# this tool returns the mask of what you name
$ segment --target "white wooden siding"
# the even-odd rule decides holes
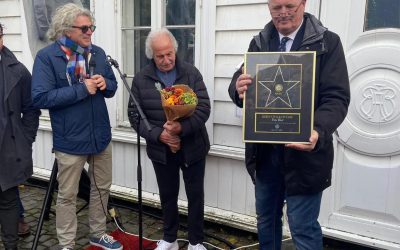
[[[1,21],[3,21],[3,18],[12,17],[19,17],[21,12],[20,6],[20,2],[17,0],[1,0],[0,3],[0,13]]]
[[[7,35],[4,36],[4,45],[12,51],[15,52],[22,52],[23,50],[22,42],[20,33],[18,34],[16,33],[12,34],[8,34],[7,32],[3,32]]]
[[[1,18],[1,22],[4,26],[4,28],[3,32],[8,35],[11,34],[21,34],[21,21],[20,16],[7,16]],[[0,2],[1,4],[1,0]]]
[[[227,91],[233,74],[236,70],[236,68],[243,60],[243,54],[247,51],[249,43],[254,35],[260,31],[268,21],[268,11],[266,1],[255,1],[241,0],[229,1],[217,0],[216,5],[215,42],[215,66],[214,79],[215,83],[214,102],[213,130],[214,134],[214,145],[220,145],[232,148],[245,148],[242,139],[242,132],[241,130],[242,118],[237,116],[237,108],[231,101]]]
[[[256,30],[238,31],[232,31],[228,30],[224,31],[217,31],[216,38],[216,54],[221,55],[243,55],[243,53],[247,51],[250,42],[254,35],[258,34],[259,30],[257,28]]]
[[[214,97],[214,101],[230,101],[231,103],[231,100],[228,93],[228,89],[231,79],[229,78],[216,78],[214,82],[214,92],[219,94]]]
[[[2,0],[0,3],[0,21],[4,26],[3,33],[4,31],[5,36],[3,37],[4,41],[4,45],[12,51],[16,52],[17,58],[21,58],[22,47],[21,30],[21,19],[20,2],[16,0]]]
[[[242,127],[240,126],[236,126],[220,124],[215,124],[214,127],[214,131],[215,135],[214,142],[217,145],[232,145],[229,147],[238,148],[244,148],[244,145],[242,141]]]
[[[261,4],[233,5],[225,6],[217,6],[216,19],[216,30],[247,30],[262,29],[266,23],[267,18],[268,14],[268,9],[267,4],[263,3]]]
[[[230,101],[217,101],[215,102],[214,111],[214,115],[215,113],[214,119],[214,123],[217,124],[232,125],[241,126],[242,124],[242,118],[237,116],[236,115],[236,106]]]

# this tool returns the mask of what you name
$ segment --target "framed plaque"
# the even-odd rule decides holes
[[[243,138],[244,142],[263,143],[309,143],[309,139],[313,128],[315,72],[315,67],[316,57],[315,52],[247,52],[245,56],[244,73],[251,75],[253,82],[249,85],[244,97],[243,122]]]

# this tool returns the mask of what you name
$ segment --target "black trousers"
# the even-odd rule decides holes
[[[205,159],[202,160],[190,165],[185,165],[182,155],[178,150],[178,153],[168,153],[166,165],[155,162],[153,164],[155,170],[160,196],[163,215],[163,220],[164,224],[163,228],[164,234],[163,241],[172,242],[177,239],[177,232],[179,228],[179,220],[178,207],[177,203],[178,199],[180,179],[180,170],[182,170],[188,204],[188,239],[191,245],[195,245],[203,242],[204,238],[203,227],[204,229],[204,186],[205,164]]]
[[[16,249],[18,244],[18,230],[19,212],[18,203],[17,186],[12,188],[5,191],[0,190],[0,214],[1,236],[5,249]]]

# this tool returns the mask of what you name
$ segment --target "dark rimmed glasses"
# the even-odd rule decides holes
[[[85,25],[83,26],[70,26],[73,28],[77,28],[81,30],[84,34],[88,32],[89,28],[93,34],[94,30],[95,32],[96,26],[94,25],[89,25],[91,26]]]
[[[298,10],[301,5],[302,5],[303,1],[304,0],[301,0],[299,4],[297,6],[295,5],[291,5],[291,4],[283,6],[284,5],[279,5],[275,7],[273,7],[270,11],[271,15],[273,18],[282,17],[288,16],[289,17],[293,16]],[[282,11],[283,7],[285,7],[286,11]]]

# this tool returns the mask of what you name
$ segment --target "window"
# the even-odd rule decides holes
[[[83,7],[85,7],[85,8],[90,10],[90,0],[81,0]]]
[[[382,28],[400,28],[400,0],[367,0],[364,28],[365,31]]]
[[[164,0],[160,1],[140,0],[122,0],[122,54],[123,70],[127,75],[127,81],[130,84],[135,73],[139,71],[150,62],[145,55],[145,41],[148,34],[153,27],[155,29],[163,27],[168,28],[175,37],[178,43],[178,51],[177,55],[180,59],[188,62],[194,64],[195,60],[195,33],[196,11],[196,0]],[[125,93],[123,103],[123,120],[128,121],[126,111],[129,94]]]

